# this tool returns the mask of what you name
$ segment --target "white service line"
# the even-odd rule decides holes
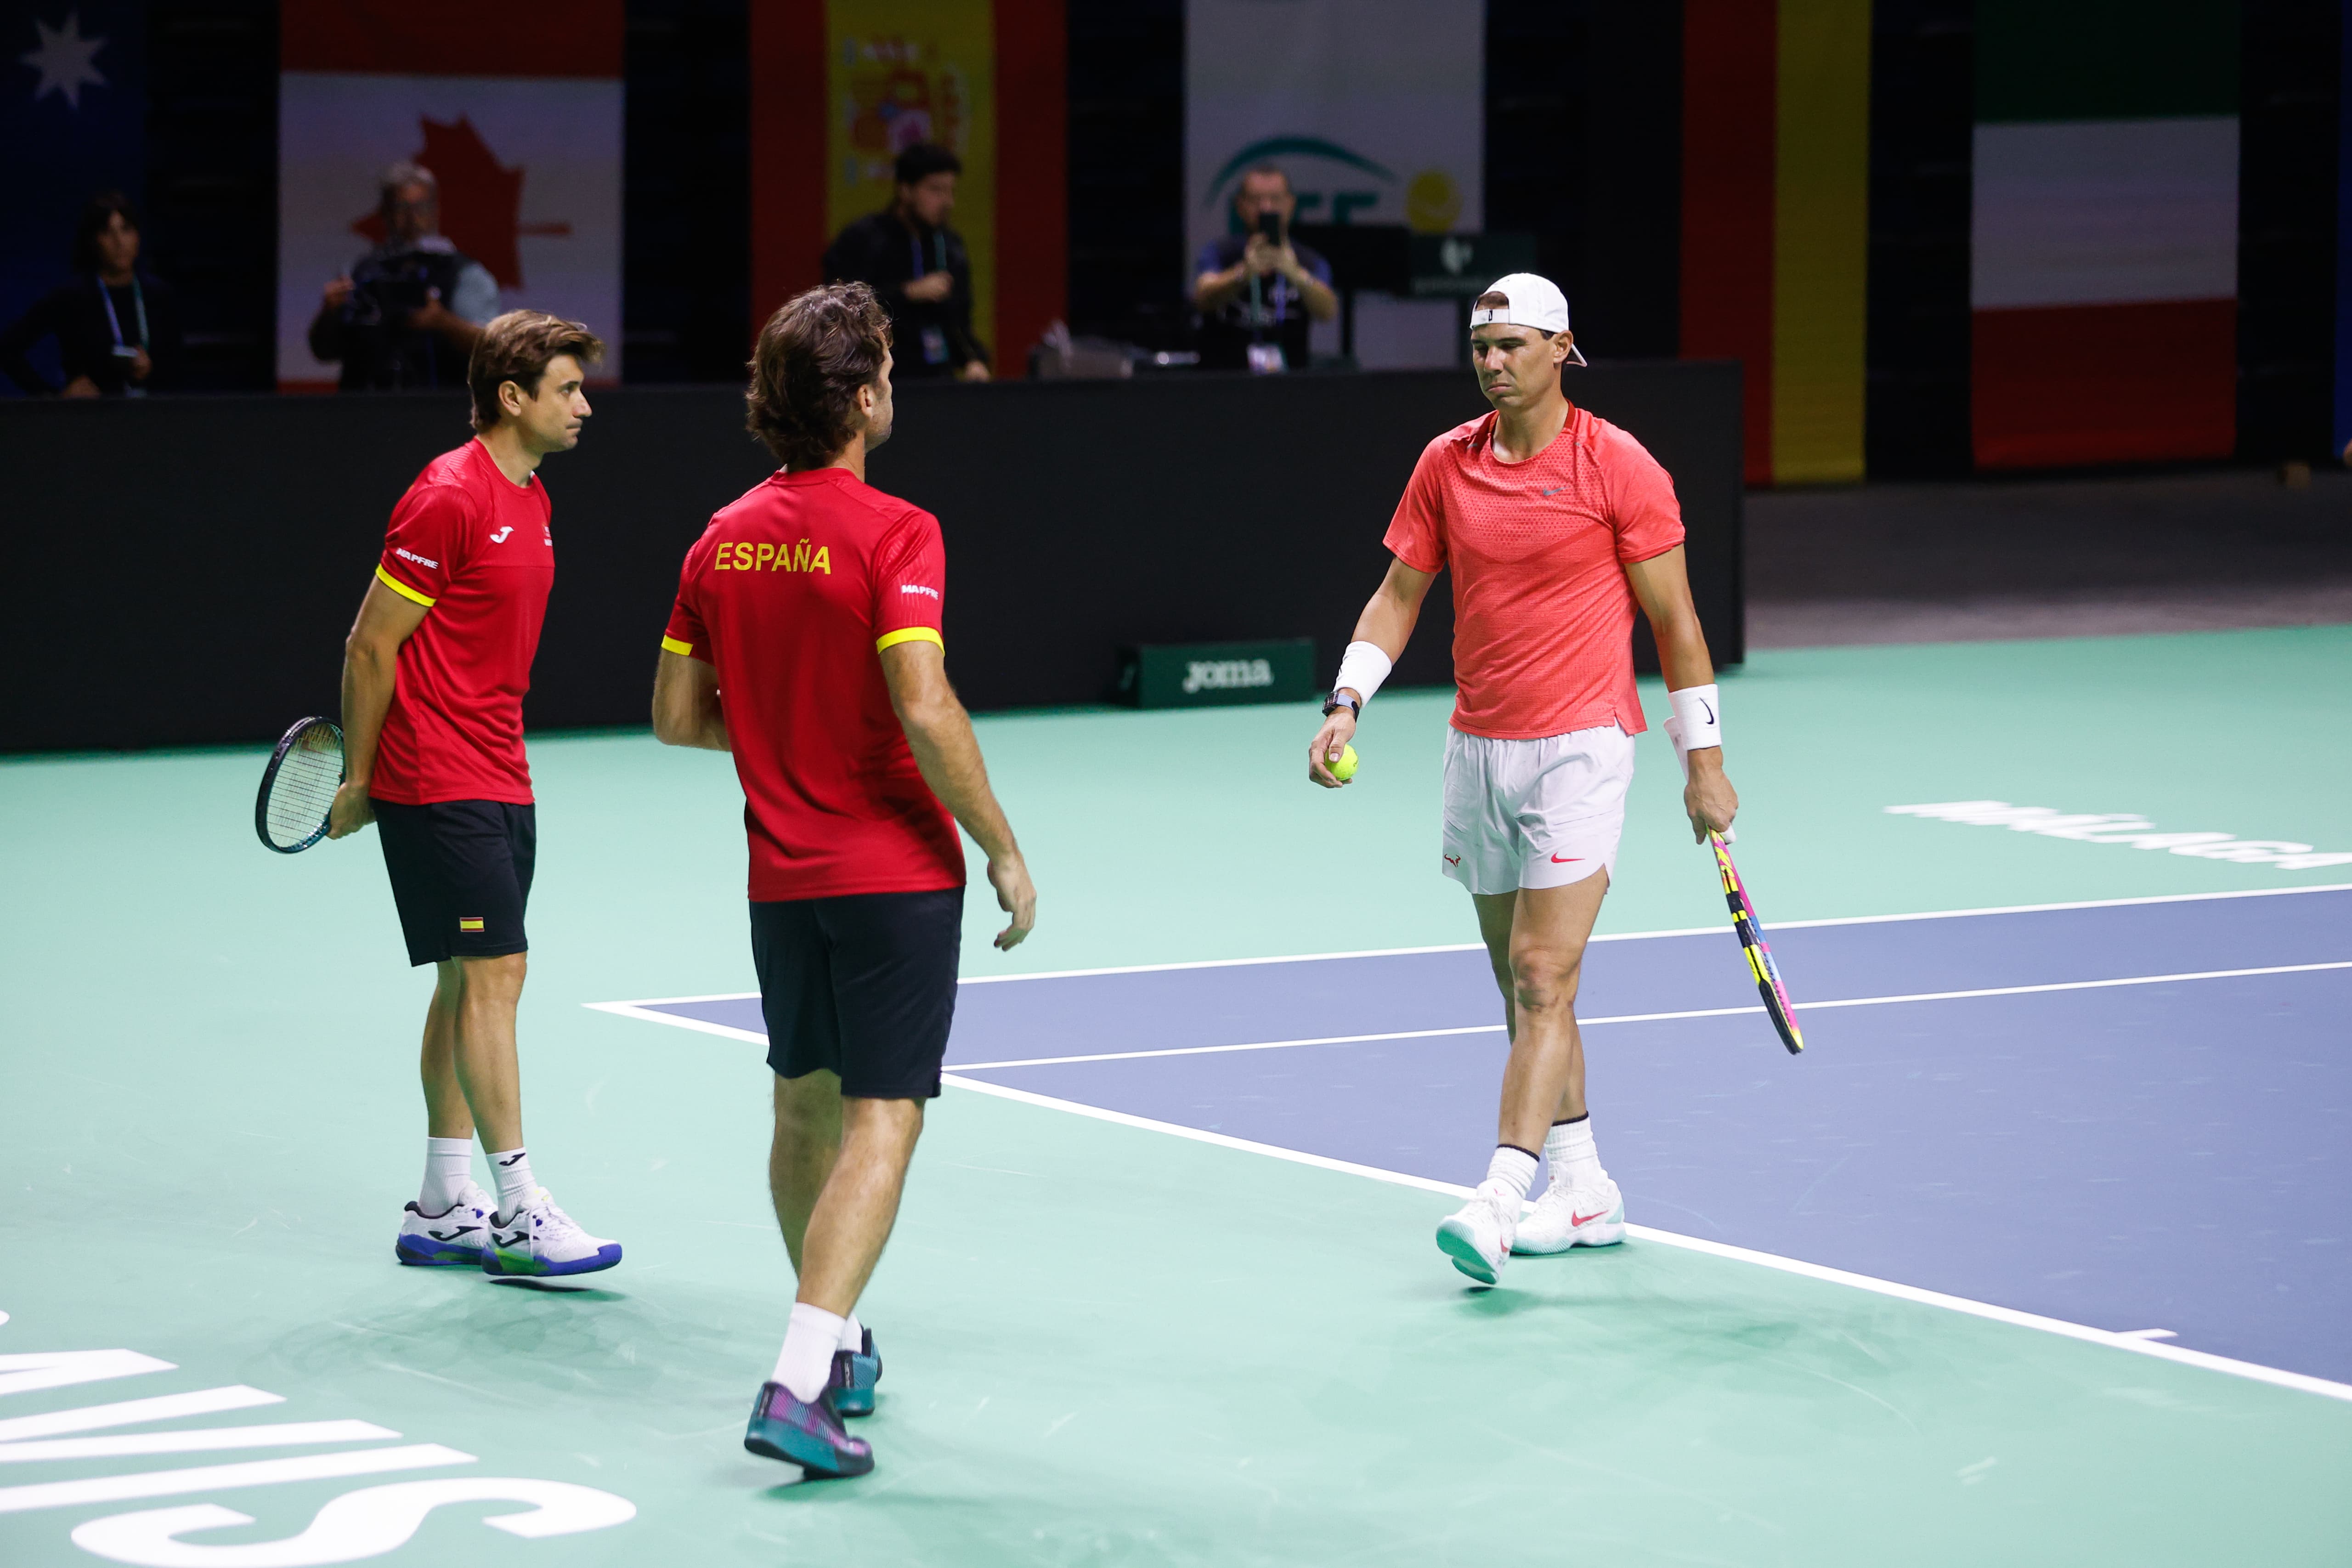
[[[2033,1330],[2352,1403],[2352,1385],[2167,1344],[2129,1333],[2103,1330],[1738,1247],[1630,1224],[1626,1231],[1638,1238]],[[1469,1187],[1326,1157],[1086,1105],[948,1073],[943,1082],[979,1093],[1323,1169],[1462,1198],[1471,1195]]]
[[[1800,1003],[1799,1014],[1819,1010],[2105,988],[2227,978],[2352,969],[2350,961],[2084,981]],[[970,1071],[1370,1042],[1503,1032],[1501,1024],[1252,1043],[953,1064],[953,1071]],[[1762,1005],[1579,1018],[1579,1027],[1763,1014]],[[655,1013],[653,1016],[691,1026],[691,1022]]]
[[[1769,922],[1768,932],[1787,930],[1946,920],[2186,902],[2352,892],[2352,883],[2126,898]],[[1214,968],[1244,967],[1482,950],[1479,943],[1458,943],[1247,958],[1176,962],[1012,974],[965,976],[959,984],[968,985]],[[693,1003],[757,999],[757,991],[583,1004],[587,1007],[625,1016],[668,1021],[638,1009]],[[1702,927],[1592,935],[1591,942],[1632,942],[1724,934],[1729,928],[1728,921]],[[706,1031],[744,1038],[759,1037],[709,1025]]]

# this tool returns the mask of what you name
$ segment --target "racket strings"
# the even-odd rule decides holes
[[[265,814],[270,838],[279,847],[291,847],[319,833],[343,779],[343,755],[340,738],[330,725],[312,726],[287,750],[271,782]]]

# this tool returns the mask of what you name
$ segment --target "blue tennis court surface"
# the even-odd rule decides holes
[[[2318,889],[1786,926],[1769,933],[1799,1006],[1809,1049],[1791,1058],[1770,1030],[1728,930],[1601,938],[1591,949],[1580,1002],[1599,1146],[1634,1222],[2114,1331],[2166,1331],[2181,1346],[2320,1377],[2352,1382],[2352,889]],[[1439,1182],[1475,1181],[1490,1146],[1504,1051],[1500,1005],[1483,950],[1459,948],[967,981],[947,1061],[959,1078]],[[763,1036],[756,996],[604,1005],[612,1010],[754,1040]],[[1519,1259],[1520,1271],[1575,1266],[1572,1260]]]

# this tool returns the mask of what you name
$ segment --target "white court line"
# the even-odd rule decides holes
[[[2103,1330],[1755,1250],[1630,1224],[1626,1231],[1642,1239],[1922,1304],[2351,1403],[2352,1385],[2179,1347],[2128,1333]],[[1308,1153],[1049,1097],[949,1073],[942,1081],[978,1093],[1336,1172],[1463,1198],[1472,1194],[1469,1187]]]
[[[1854,925],[1944,920],[2185,902],[2352,892],[2352,883],[2113,899],[1771,922],[1768,931]],[[1479,951],[1477,942],[1245,958],[1179,962],[997,975],[966,976],[959,984],[968,985],[1214,968],[1241,967]],[[643,1017],[628,1009],[694,1003],[753,999],[757,992],[638,999],[625,1002],[584,1004],[594,1009]],[[1702,927],[1592,935],[1591,942],[1631,942],[1721,934],[1729,928],[1727,921]],[[715,1026],[710,1032],[728,1032]]]
[[[1811,1002],[1800,1005],[1798,1012],[2128,986],[2205,980],[2352,969],[2352,960],[2315,963],[2192,973]],[[1235,1044],[955,1064],[952,1070],[968,1071],[1263,1050],[1503,1032],[1502,1024]],[[1763,1014],[1761,1004],[1738,1006],[1580,1018],[1579,1027]],[[750,1038],[764,1039],[740,1031],[731,1031]],[[637,1016],[669,1017],[656,1013]]]

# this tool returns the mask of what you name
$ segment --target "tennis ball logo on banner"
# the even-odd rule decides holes
[[[1245,170],[1272,162],[1286,170],[1298,202],[1295,222],[1310,225],[1390,221],[1379,209],[1401,205],[1402,220],[1417,233],[1448,233],[1462,215],[1465,202],[1459,182],[1444,169],[1426,168],[1405,179],[1395,170],[1339,142],[1315,136],[1276,136],[1253,141],[1232,154],[1211,181],[1203,201],[1203,210],[1223,209],[1228,231],[1240,234],[1241,223],[1232,205]]]

